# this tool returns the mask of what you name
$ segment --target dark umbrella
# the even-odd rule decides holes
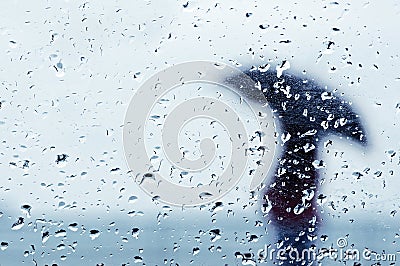
[[[366,145],[365,131],[358,116],[354,111],[351,103],[329,91],[315,82],[308,79],[286,73],[278,77],[276,72],[272,71],[263,72],[256,70],[245,73],[260,84],[264,94],[277,120],[283,147],[282,153],[279,157],[277,166],[271,182],[263,191],[263,209],[270,209],[267,215],[277,230],[283,248],[289,250],[296,249],[300,252],[311,247],[316,236],[320,220],[318,214],[316,201],[318,197],[317,193],[319,188],[318,167],[322,162],[317,160],[318,150],[327,136],[333,134]],[[286,260],[282,260],[282,265],[300,265],[313,261],[305,259],[295,262],[286,255]]]

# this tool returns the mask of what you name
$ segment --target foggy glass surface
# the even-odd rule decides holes
[[[166,68],[184,62],[203,60],[222,62],[244,71],[281,71],[319,84],[354,107],[367,134],[368,143],[365,147],[338,135],[328,135],[319,141],[317,161],[312,162],[319,176],[319,188],[313,192],[321,222],[315,239],[308,239],[319,248],[354,249],[360,251],[362,266],[379,262],[389,265],[399,258],[399,200],[400,142],[398,137],[400,113],[399,73],[398,68],[400,43],[396,22],[399,18],[400,6],[396,1],[319,1],[278,3],[267,1],[246,2],[182,1],[6,1],[0,2],[0,129],[2,134],[0,156],[0,265],[177,265],[264,265],[277,259],[260,256],[262,250],[280,249],[279,235],[268,214],[269,206],[262,206],[263,191],[249,192],[251,163],[238,184],[222,198],[208,205],[193,207],[175,207],[149,196],[135,183],[125,157],[122,137],[126,110],[137,90],[147,79]],[[215,143],[219,144],[218,157],[206,173],[194,175],[191,181],[186,173],[170,176],[174,183],[188,185],[209,182],[213,172],[220,174],[231,157],[229,136],[221,125],[205,118],[184,128],[179,137],[180,144],[191,159],[200,157],[199,138],[217,136]],[[225,88],[203,84],[199,93],[197,87],[183,86],[165,96],[172,102],[183,102],[197,93],[225,101],[245,120],[250,118],[250,109]],[[264,183],[269,185],[282,157],[282,147],[289,136],[282,131],[276,116],[278,144],[273,163]],[[342,257],[322,260],[322,265],[354,264],[354,259]],[[161,141],[155,137],[148,142],[148,156]],[[161,117],[171,110],[158,105],[153,113]],[[162,134],[162,130],[152,130],[151,117],[148,132]],[[365,250],[372,252],[369,260],[361,256]],[[167,166],[161,172],[170,173]]]

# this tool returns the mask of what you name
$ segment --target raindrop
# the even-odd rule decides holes
[[[215,242],[221,238],[221,233],[220,229],[213,229],[209,231],[209,232],[211,236],[210,242],[211,240],[211,242]]]
[[[329,127],[329,122],[327,121],[323,121],[322,120],[321,125],[326,131]]]
[[[60,201],[58,205],[58,209],[63,209],[65,207],[66,203],[64,201]]]
[[[21,206],[21,209],[22,213],[26,215],[28,219],[29,218],[31,217],[31,208],[33,208],[29,205],[25,204]]]
[[[13,40],[10,40],[9,43],[10,48],[14,49],[15,48],[17,47],[17,42]]]
[[[363,174],[357,171],[355,172],[353,172],[352,175],[354,177],[357,179],[362,179],[360,178],[364,175]]]
[[[44,232],[42,235],[42,242],[43,244],[47,242],[50,237],[50,233],[47,231],[48,232]]]
[[[208,192],[203,192],[199,194],[200,199],[205,199],[209,198],[213,196],[214,195]]]
[[[291,136],[292,135],[288,132],[285,134],[284,132],[281,136],[281,139],[283,143],[285,143],[290,140]]]
[[[269,70],[270,66],[270,64],[266,64],[264,65],[260,65],[258,68],[258,69],[261,73],[266,72]]]
[[[326,167],[326,163],[322,160],[317,160],[313,161],[312,165],[317,169],[324,168]]]
[[[133,203],[137,201],[138,197],[136,196],[130,196],[128,200],[129,203]]]
[[[194,249],[193,247],[192,254],[193,256],[197,255],[198,253],[199,255],[200,249],[199,247],[195,247]]]
[[[265,214],[270,213],[268,212],[272,209],[272,205],[270,201],[266,195],[265,197],[265,201],[262,206],[262,212]]]
[[[303,190],[303,200],[311,201],[313,199],[315,192],[314,194],[314,190],[310,189],[305,189],[307,190]]]
[[[54,236],[57,237],[65,237],[66,235],[66,231],[63,229],[56,231]]]
[[[327,200],[327,196],[326,196],[322,194],[320,194],[317,199],[318,204],[320,205],[324,204]]]
[[[57,165],[64,166],[68,157],[70,157],[66,154],[58,154],[55,161]]]
[[[138,228],[133,228],[131,233],[134,238],[137,239],[138,239],[140,231],[140,229]]]
[[[0,245],[0,249],[3,250],[3,251],[7,249],[9,245],[7,242],[1,242]]]
[[[19,217],[17,221],[17,222],[14,223],[11,228],[13,230],[17,230],[21,229],[24,225],[24,219],[23,217]]]
[[[284,60],[281,65],[282,66],[276,66],[277,76],[278,78],[282,76],[283,72],[284,71],[288,69],[290,69],[290,65],[289,61],[285,60]]]
[[[90,235],[89,235],[92,241],[93,240],[97,238],[100,236],[100,231],[96,230],[97,229],[94,229],[90,230]]]
[[[146,180],[150,180],[155,181],[155,176],[151,173],[145,173],[143,176],[143,177],[140,183],[141,184]]]
[[[303,147],[304,151],[307,153],[310,151],[314,150],[316,148],[315,145],[314,145],[311,143],[306,143]]]
[[[324,242],[328,240],[328,236],[326,235],[321,235],[321,237],[320,237],[322,242]]]
[[[305,208],[306,207],[302,204],[298,204],[293,210],[293,212],[297,215],[298,215],[304,212]]]
[[[143,260],[143,258],[139,256],[135,256],[134,259],[134,263],[141,263]]]
[[[333,94],[330,92],[326,92],[326,91],[322,93],[321,96],[321,97],[323,101],[325,100],[329,100],[333,98]]]
[[[223,210],[223,203],[221,202],[215,202],[215,204],[212,208],[211,211],[213,212],[217,212]]]

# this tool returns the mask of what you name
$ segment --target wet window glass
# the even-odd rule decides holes
[[[400,44],[396,22],[399,18],[400,7],[397,1],[316,1],[312,2],[230,1],[66,1],[1,1],[0,6],[0,170],[0,265],[363,265],[395,265],[399,258],[399,198],[400,144],[397,136],[400,120],[400,75],[398,69]]]

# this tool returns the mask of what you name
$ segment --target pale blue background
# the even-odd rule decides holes
[[[146,265],[162,264],[165,259],[184,265],[206,265],[241,264],[234,256],[234,252],[255,252],[267,243],[273,243],[272,229],[256,211],[260,208],[246,191],[232,191],[224,202],[224,209],[213,216],[209,208],[183,210],[154,203],[132,181],[125,163],[122,144],[122,126],[126,108],[137,87],[147,78],[167,66],[190,60],[216,60],[236,65],[265,64],[269,59],[273,65],[289,59],[292,72],[303,71],[343,93],[358,109],[369,133],[370,147],[366,151],[335,138],[329,150],[320,152],[328,167],[321,170],[324,181],[322,193],[328,197],[322,207],[327,241],[324,245],[336,244],[336,238],[348,235],[349,243],[360,249],[368,248],[389,253],[398,252],[399,216],[399,164],[400,74],[398,69],[400,41],[398,35],[399,5],[397,1],[338,1],[337,5],[329,1],[258,1],[233,1],[218,3],[211,1],[190,1],[188,7],[184,8],[185,1],[72,1],[0,1],[0,127],[1,137],[0,164],[0,242],[8,242],[8,248],[0,251],[0,265],[30,265],[34,259],[40,265],[56,263],[62,265],[103,263],[107,265],[134,264],[134,256],[141,256]],[[211,244],[209,229],[222,229],[222,238]],[[56,154],[69,154],[67,165],[55,165]],[[25,226],[13,232],[10,227],[20,216],[25,218]],[[32,205],[31,218],[27,218],[20,210],[22,204]],[[247,243],[246,232],[260,236],[257,243]],[[351,173],[371,168],[359,181]],[[93,229],[101,230],[100,236],[92,241],[88,233]],[[42,231],[49,231],[52,235],[46,243],[41,242]],[[132,238],[131,231],[135,227],[141,228],[138,239]],[[66,227],[73,222],[78,223],[78,232],[73,232]],[[54,233],[62,228],[67,231],[66,236],[55,237]],[[132,194],[139,198],[134,204],[127,201]],[[45,223],[35,227],[35,219],[45,219]],[[253,227],[257,220],[264,221],[263,227]],[[194,247],[200,247],[200,253],[192,256]],[[168,214],[168,218],[156,218],[159,213]],[[29,168],[23,169],[24,160],[29,160]],[[329,40],[335,42],[331,49],[327,50]],[[207,249],[212,245],[216,246],[212,253]],[[174,252],[174,243],[181,247]],[[137,216],[132,217],[127,214],[133,211]],[[290,40],[289,45],[279,41]],[[382,171],[381,177],[373,174]],[[109,172],[116,167],[119,171]]]

